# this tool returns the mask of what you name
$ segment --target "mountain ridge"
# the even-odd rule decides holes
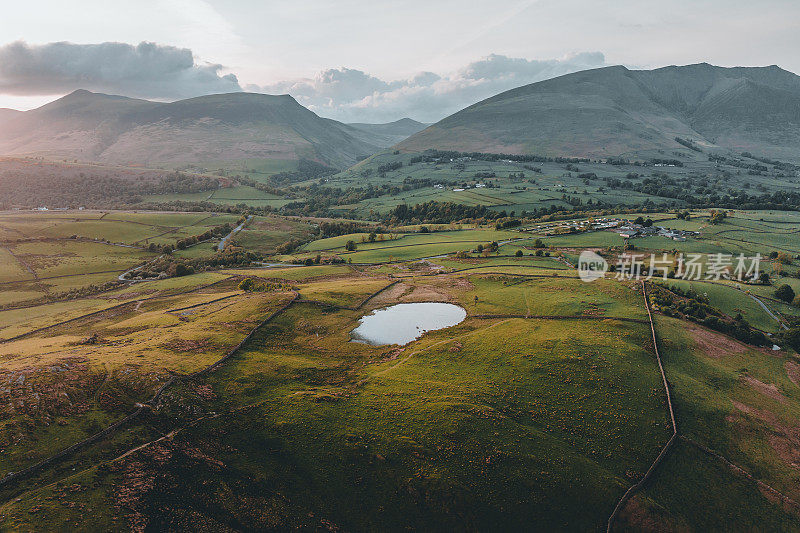
[[[379,145],[383,149],[391,146],[426,128],[429,124],[422,123],[406,117],[398,120],[386,123],[349,123],[347,124],[351,129],[352,134],[365,140]]]
[[[348,125],[318,116],[288,95],[267,95],[255,93],[229,93],[201,96],[173,102],[158,102],[92,92],[80,89],[34,110],[15,114],[5,121],[0,132],[0,153],[8,155],[35,155],[126,164],[140,163],[175,165],[189,162],[246,160],[255,159],[294,161],[308,159],[339,168],[346,167],[381,147],[353,134]]]
[[[692,138],[702,143],[732,150],[757,152],[773,156],[796,158],[800,143],[800,77],[776,66],[760,67],[721,67],[701,63],[687,66],[671,66],[650,70],[632,70],[620,65],[577,72],[512,89],[478,102],[436,123],[396,145],[400,150],[415,151],[429,148],[453,150],[593,157],[629,155],[637,152],[676,149],[675,136]]]

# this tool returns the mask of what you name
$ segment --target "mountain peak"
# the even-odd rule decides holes
[[[414,151],[431,148],[446,150],[584,157],[627,156],[679,149],[674,137],[695,139],[739,152],[748,151],[768,156],[795,160],[800,149],[800,132],[795,125],[800,122],[800,77],[776,67],[720,67],[705,63],[681,66],[674,65],[652,70],[630,70],[620,65],[578,72],[512,89],[473,105],[444,119],[398,144],[399,149]]]
[[[313,160],[339,168],[346,167],[377,150],[378,144],[353,133],[343,124],[317,116],[290,96],[240,92],[207,95],[171,102],[156,102],[92,92],[83,88],[38,108],[7,120],[2,113],[3,127],[0,131],[0,154],[43,154],[94,161],[121,163],[148,161],[166,166],[193,163],[278,159],[286,161]]]

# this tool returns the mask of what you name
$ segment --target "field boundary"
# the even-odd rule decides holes
[[[394,280],[387,285],[381,288],[369,295],[360,302],[353,310],[357,310],[364,306],[368,302],[382,292],[392,287],[402,280]]]
[[[183,307],[170,309],[163,312],[171,314],[207,305],[221,301],[238,296],[243,293],[236,293],[217,298],[207,301],[198,303]]]
[[[628,489],[619,500],[608,520],[607,527],[607,533],[611,532],[615,521],[619,513],[631,497],[642,488],[650,478],[672,447],[678,435],[676,422],[671,397],[669,385],[664,370],[658,347],[657,339],[648,297],[645,280],[642,280],[642,291],[648,315],[652,336],[654,352],[656,357],[666,394],[667,404],[672,426],[672,435],[642,478]]]
[[[648,324],[648,320],[627,317],[609,316],[577,315],[536,315],[514,314],[475,314],[466,316],[468,318],[491,319],[520,318],[525,319],[563,320],[570,320],[574,319],[581,320],[614,320],[644,324]]]
[[[364,298],[361,302],[354,306],[345,306],[313,299],[307,299],[300,296],[296,299],[296,303],[302,303],[337,309],[355,311],[360,309],[369,301],[382,292],[388,289],[401,281],[402,280],[398,279],[381,288]]]
[[[14,336],[4,339],[0,339],[0,344],[15,341],[33,335],[86,318],[90,318],[101,313],[118,309],[127,305],[159,298],[167,298],[187,294],[210,287],[231,279],[232,276],[208,284],[193,288],[187,291],[179,292],[172,294],[158,294],[138,299],[134,299],[83,315],[45,326]],[[60,302],[50,302],[54,304]]]
[[[300,295],[294,291],[292,299],[270,314],[246,335],[237,345],[232,348],[220,359],[208,366],[196,372],[184,375],[173,376],[161,385],[147,402],[135,404],[136,409],[125,417],[96,433],[44,459],[37,463],[17,472],[10,472],[0,480],[0,489],[16,480],[20,480],[38,472],[45,467],[62,459],[109,435],[140,416],[143,412],[156,406],[164,392],[172,385],[178,381],[191,380],[217,369],[240,350],[262,327],[295,303]]]
[[[800,503],[752,475],[748,471],[736,464],[717,452],[698,442],[685,435],[681,435],[680,439],[689,444],[697,448],[703,452],[719,460],[731,469],[757,484],[761,488],[773,494],[784,502],[790,505],[796,509],[800,510]]]

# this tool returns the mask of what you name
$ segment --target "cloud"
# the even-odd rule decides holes
[[[407,79],[386,81],[361,70],[343,67],[323,70],[314,77],[282,81],[266,85],[246,85],[245,90],[272,94],[290,94],[303,105],[322,116],[348,122],[388,122],[407,116],[425,122],[434,122],[467,106],[505,90],[568,73],[606,65],[604,55],[598,52],[585,52],[557,59],[531,60],[492,54],[447,74],[422,71]],[[226,74],[223,65],[198,62],[190,49],[144,42],[135,46],[123,43],[76,44],[65,42],[33,45],[18,41],[0,47],[0,93],[22,97],[63,94],[79,88],[95,91],[151,99],[172,100],[208,94],[241,91],[242,87],[234,74]]]
[[[530,60],[493,54],[472,63],[446,76],[430,72],[422,72],[407,80],[385,81],[359,70],[344,68],[324,70],[312,79],[285,81],[264,86],[247,86],[248,90],[270,93],[289,93],[301,103],[320,115],[348,122],[377,122],[394,120],[407,116],[426,122],[433,122],[476,102],[508,89],[576,71],[606,66],[604,55],[599,52],[583,52],[558,59],[542,60]]]
[[[145,98],[174,99],[213,93],[242,91],[235,74],[221,74],[224,66],[217,64],[198,64],[189,49],[143,42],[135,46],[123,43],[108,42],[97,44],[74,44],[65,41],[32,46],[20,40],[0,47],[0,93],[15,95],[45,95],[60,94],[81,88],[90,90]]]

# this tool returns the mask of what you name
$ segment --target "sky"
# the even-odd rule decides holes
[[[79,88],[134,97],[167,101],[206,94],[246,90],[274,94],[288,93],[320,115],[348,122],[385,122],[408,116],[429,123],[503,90],[579,70],[619,64],[635,69],[706,62],[722,66],[761,66],[774,64],[800,74],[800,3],[796,0],[612,0],[285,0],[246,1],[242,0],[29,0],[0,2],[0,107],[31,109]]]

